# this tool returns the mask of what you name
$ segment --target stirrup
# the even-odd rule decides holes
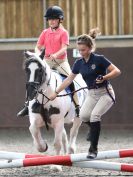
[[[26,106],[24,106],[22,110],[18,112],[17,117],[23,117],[27,115],[28,115],[28,107]]]

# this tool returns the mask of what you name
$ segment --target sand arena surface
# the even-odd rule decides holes
[[[129,176],[133,177],[133,173],[122,172],[92,169],[81,168],[73,167],[63,167],[63,171],[61,172],[55,172],[51,170],[49,166],[37,166],[35,167],[18,168],[6,169],[0,169],[0,177],[17,177],[15,176],[22,177],[68,177],[102,177],[115,176],[119,177],[120,176],[124,177]],[[28,128],[23,128],[25,129],[19,128],[15,129],[11,128],[6,128],[8,129],[0,129],[0,150],[3,151],[12,151],[16,152],[33,153],[38,153],[36,149],[34,148],[31,136],[29,131]],[[109,129],[107,130],[102,130],[101,133],[99,144],[99,151],[110,150],[115,150],[122,149],[133,148],[133,130],[117,130]],[[78,135],[77,142],[77,153],[87,152],[88,150],[89,144],[85,139],[87,131],[86,126],[85,127],[81,127]],[[53,142],[54,137],[53,130],[47,131],[44,129],[42,129],[42,133],[46,136],[44,136],[47,140],[49,147],[48,151],[44,154],[54,155],[54,151]],[[109,161],[118,162],[129,163],[133,163],[133,158],[125,158],[121,159],[117,159],[107,160]]]

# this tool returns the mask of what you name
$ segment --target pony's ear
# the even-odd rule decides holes
[[[24,56],[27,58],[28,58],[33,55],[33,53],[29,51],[25,50],[24,52]]]
[[[30,56],[27,50],[24,50],[24,54],[23,52],[24,56],[24,57],[28,58]]]
[[[45,53],[45,49],[43,49],[39,57],[43,60],[44,58]]]

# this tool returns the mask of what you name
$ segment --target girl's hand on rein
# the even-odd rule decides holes
[[[49,99],[52,101],[53,100],[57,97],[57,93],[54,92],[52,95],[50,95]]]
[[[48,57],[52,60],[55,60],[57,58],[56,54],[52,54]]]

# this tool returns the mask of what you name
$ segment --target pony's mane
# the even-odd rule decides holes
[[[31,56],[25,59],[23,63],[23,69],[26,70],[26,68],[28,68],[29,65],[32,63],[36,63],[40,69],[41,68],[42,71],[42,75],[39,76],[42,78],[42,81],[41,81],[42,84],[44,82],[44,79],[45,79],[46,75],[48,75],[45,73],[45,68],[40,64],[40,62],[38,61],[38,59],[35,58],[35,56]],[[45,74],[44,73],[45,73]]]
[[[41,65],[37,59],[33,56],[30,57],[25,59],[23,63],[23,69],[26,69],[29,64],[33,62],[36,63],[41,66]]]

